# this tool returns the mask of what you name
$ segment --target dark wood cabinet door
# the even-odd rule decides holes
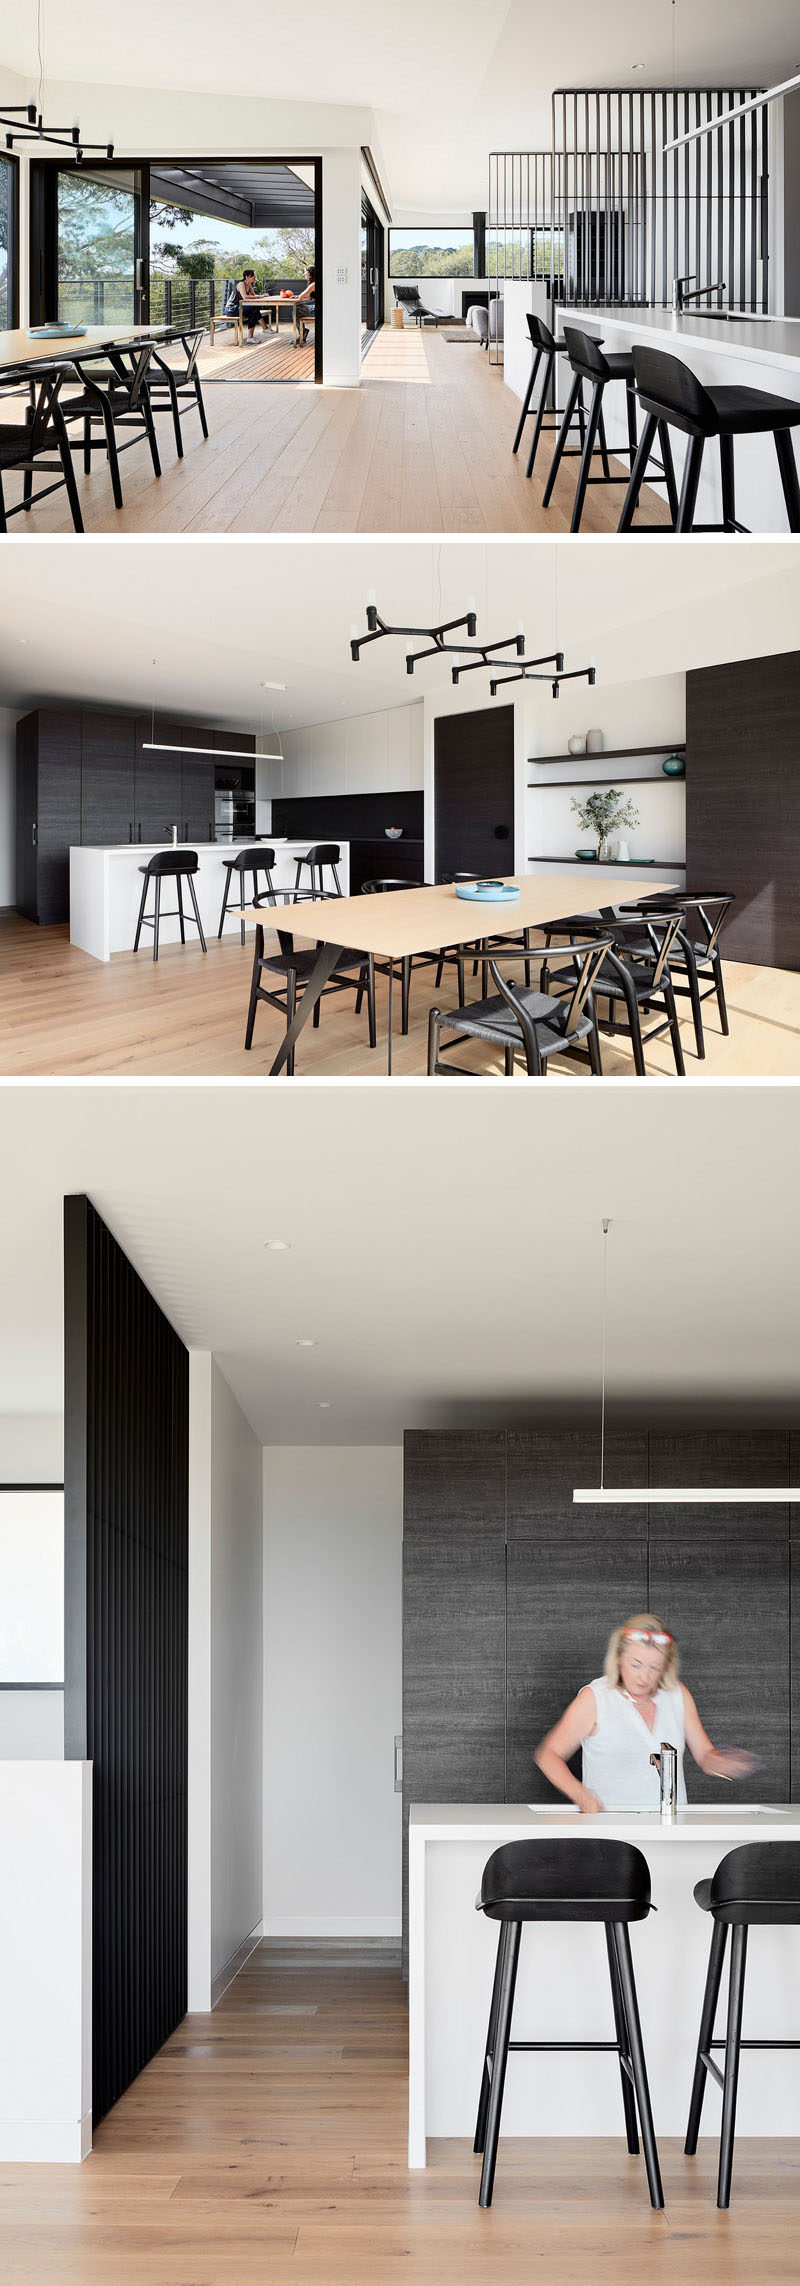
[[[169,829],[173,823],[178,825],[179,837],[183,834],[182,781],[183,753],[183,727],[163,718],[146,716],[137,719],[135,765],[135,840],[167,844],[170,838]],[[145,751],[145,744],[152,741],[162,742],[168,751]]]
[[[722,939],[723,951],[730,960],[796,970],[800,965],[800,904],[797,887],[800,870],[800,793],[798,789],[797,726],[800,709],[800,650],[693,671],[687,675],[687,889],[703,894],[715,889],[736,894]]]
[[[133,718],[109,713],[82,713],[82,841],[84,845],[101,846],[125,843],[134,837],[134,813],[135,726]]]
[[[736,1782],[736,1797],[776,1801],[790,1798],[790,1506],[739,1502],[729,1508],[700,1502],[653,1505],[650,1510],[650,1606],[676,1635],[680,1647],[682,1679],[696,1699],[700,1716],[714,1743],[747,1745],[764,1761],[765,1769],[750,1780]],[[789,1437],[780,1433],[723,1431],[650,1437],[650,1480],[655,1485],[789,1485]],[[687,1788],[691,1800],[721,1800],[725,1784],[703,1775],[687,1756]]]
[[[33,714],[18,720],[16,735],[16,798],[15,863],[16,907],[21,916],[33,922],[38,920],[36,835],[38,800],[38,717]]]
[[[554,1800],[553,1790],[534,1766],[533,1750],[579,1689],[602,1671],[609,1635],[630,1614],[647,1606],[647,1505],[589,1508],[573,1505],[573,1487],[597,1484],[600,1478],[599,1434],[591,1430],[557,1429],[509,1434],[507,1472],[507,1695],[506,1800],[514,1801]],[[647,1482],[647,1438],[645,1432],[607,1436],[604,1471],[608,1480],[623,1487]]]
[[[41,924],[65,923],[69,916],[69,849],[81,842],[81,714],[65,710],[39,710],[38,718],[37,910],[37,918]]]
[[[215,766],[213,756],[207,761],[200,756],[184,754],[182,773],[182,834],[186,840],[204,842],[214,839],[215,787]]]
[[[480,876],[508,875],[514,872],[514,709],[509,705],[436,718],[434,740],[435,875],[438,882],[447,873],[465,872]]]

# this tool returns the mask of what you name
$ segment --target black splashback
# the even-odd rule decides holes
[[[188,1353],[88,1198],[65,1199],[65,1754],[93,1762],[93,2120],[98,2123],[187,2012]]]
[[[307,833],[318,840],[328,836],[345,841],[382,839],[387,826],[401,825],[404,838],[422,842],[424,835],[424,798],[422,790],[390,793],[380,792],[360,794],[275,798],[272,805],[272,829],[293,839]],[[387,853],[396,845],[386,842]]]

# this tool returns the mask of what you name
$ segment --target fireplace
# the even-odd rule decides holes
[[[469,308],[476,305],[488,310],[489,295],[487,290],[469,288],[462,289],[461,300],[461,316],[462,322],[466,319]]]

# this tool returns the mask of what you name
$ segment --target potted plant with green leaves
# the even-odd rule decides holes
[[[593,790],[583,802],[571,799],[571,810],[576,813],[582,831],[597,835],[597,862],[608,862],[610,837],[624,829],[632,829],[639,824],[639,814],[632,800],[624,800],[624,790],[611,787],[605,790]]]

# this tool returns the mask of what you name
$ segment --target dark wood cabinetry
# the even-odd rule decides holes
[[[730,960],[795,970],[800,968],[800,903],[797,884],[800,871],[800,779],[797,726],[800,709],[800,650],[693,671],[687,675],[687,886],[690,891],[730,890],[736,895],[725,930],[723,951]]]
[[[98,847],[133,841],[166,843],[173,823],[181,839],[211,840],[215,832],[215,786],[225,767],[217,759],[220,748],[241,747],[254,757],[238,766],[254,788],[255,737],[179,723],[149,713],[136,716],[106,710],[38,709],[17,722],[16,903],[22,917],[41,924],[65,923],[69,916],[69,849],[80,844]],[[166,751],[151,751],[159,742]]]

